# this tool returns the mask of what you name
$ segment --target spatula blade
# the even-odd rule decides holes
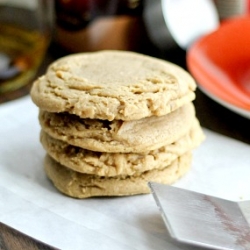
[[[238,203],[218,198],[195,192],[186,190],[172,186],[155,183],[148,183],[151,189],[156,202],[160,209],[163,218],[171,237],[182,243],[213,249],[236,250],[250,250],[250,228],[242,212],[238,205]]]

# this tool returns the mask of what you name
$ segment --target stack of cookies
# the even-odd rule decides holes
[[[83,198],[94,196],[116,196],[149,193],[148,181],[169,184],[174,182],[188,171],[192,162],[192,150],[200,144],[204,138],[203,132],[195,115],[195,110],[192,102],[195,97],[196,84],[190,75],[179,67],[166,61],[131,52],[119,51],[101,51],[97,52],[70,55],[60,59],[51,64],[47,70],[46,74],[35,81],[31,91],[32,100],[39,108],[39,120],[42,128],[40,138],[43,146],[47,153],[45,160],[45,172],[59,191],[72,197]]]

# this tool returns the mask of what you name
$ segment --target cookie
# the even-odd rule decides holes
[[[90,175],[77,172],[63,166],[58,163],[49,156],[47,155],[45,159],[45,171],[48,177],[59,191],[69,196],[77,198],[85,198],[95,196],[123,196],[148,193],[150,192],[148,185],[148,181],[166,184],[171,184],[173,183],[187,172],[191,166],[192,156],[191,151],[175,159],[171,164],[160,170],[156,169],[144,172],[138,175],[129,176],[107,177],[102,177],[94,175]]]
[[[45,75],[37,79],[34,83],[31,90],[31,96],[34,103],[40,108],[49,112],[67,112],[83,118],[99,119],[112,121],[113,120],[136,120],[151,116],[161,116],[169,113],[195,98],[194,92],[196,85],[191,75],[178,66],[166,61],[148,56],[132,52],[118,51],[101,51],[95,52],[75,54],[64,57],[51,64]]]
[[[88,174],[103,176],[132,175],[154,169],[161,169],[168,165],[179,156],[193,149],[199,145],[204,138],[204,135],[197,120],[195,120],[190,131],[175,142],[155,150],[139,154],[133,153],[103,153],[91,151],[70,145],[62,141],[54,139],[43,131],[41,131],[41,142],[44,148],[51,157],[63,165],[75,171]]]
[[[72,145],[78,146],[82,148],[99,152],[126,153],[132,152],[137,153],[153,150],[176,141],[176,140],[190,131],[195,115],[194,107],[192,103],[189,103],[164,116],[154,116],[132,121],[127,121],[115,120],[110,122],[106,120],[107,121],[92,119],[80,119],[79,117],[62,113],[57,114],[41,111],[39,117],[40,123],[44,131],[52,137],[66,142]]]

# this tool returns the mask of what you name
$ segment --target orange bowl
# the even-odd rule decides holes
[[[201,38],[191,46],[187,53],[187,67],[198,83],[198,86],[211,97],[228,107],[245,116],[250,117],[250,16],[242,16],[229,19],[221,23],[218,29]]]

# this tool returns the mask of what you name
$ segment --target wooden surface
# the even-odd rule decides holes
[[[250,120],[242,117],[221,106],[209,98],[198,89],[197,88],[196,94],[197,96],[194,102],[196,108],[197,116],[200,121],[202,126],[211,130],[249,144],[250,144]],[[23,249],[27,250],[36,249],[54,249],[17,232],[17,231],[7,227],[0,223],[0,250],[18,250]],[[185,60],[185,52],[179,49],[175,49],[167,52],[147,53],[173,62],[186,69]],[[44,62],[38,74],[43,74],[48,64],[57,58],[64,55],[65,52],[57,49],[56,47],[52,45]],[[29,94],[30,85],[29,85],[13,93],[6,95],[0,95],[0,104],[17,98],[21,96]]]
[[[33,239],[5,225],[3,225],[0,221],[0,250],[54,250],[56,249]]]

